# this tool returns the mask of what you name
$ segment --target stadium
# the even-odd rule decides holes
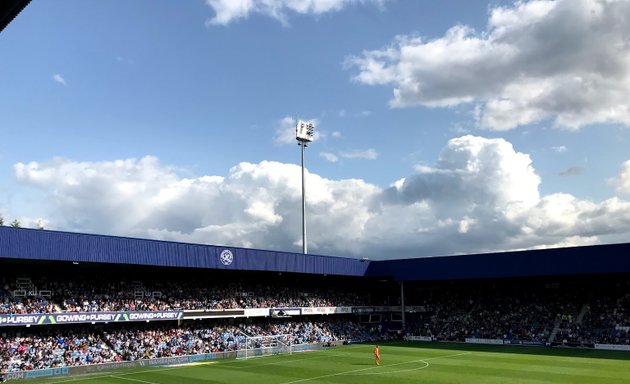
[[[41,221],[37,222],[38,229],[22,228],[17,218],[8,226],[0,214],[0,382],[121,384],[121,383],[171,384],[171,383],[261,383],[261,384],[323,383],[362,384],[378,383],[522,383],[621,384],[630,382],[630,243],[553,247],[573,239],[571,231],[558,231],[548,243],[527,243],[505,241],[502,245],[487,245],[483,252],[459,252],[470,244],[480,246],[474,241],[484,237],[484,230],[462,241],[459,247],[443,247],[446,253],[426,253],[429,246],[415,257],[398,257],[399,244],[377,244],[388,236],[369,238],[367,247],[375,247],[376,258],[340,252],[306,253],[304,150],[315,138],[313,121],[297,121],[297,143],[302,147],[302,253],[205,243],[157,240],[148,236],[126,237],[100,234],[84,222],[95,224],[84,217],[98,216],[103,212],[89,209],[76,196],[87,196],[88,204],[111,179],[77,192],[70,187],[58,195],[70,194],[65,205],[55,207],[88,212],[77,216],[72,224],[55,228],[85,228],[75,231],[45,229]],[[490,217],[491,231],[511,222],[500,214],[527,217],[527,211],[517,211],[528,204],[545,212],[545,205],[567,204],[570,195],[547,195],[548,201],[538,197],[538,175],[533,170],[526,154],[515,152],[507,141],[481,139],[466,135],[440,165],[456,163],[465,144],[483,145],[488,163],[499,162],[512,153],[515,156],[470,183],[456,183],[464,168],[433,168],[417,161],[416,173],[430,176],[414,178],[405,190],[404,176],[384,190],[367,183],[344,180],[345,189],[331,199],[352,196],[338,210],[349,209],[341,217],[352,217],[356,212],[349,210],[360,194],[347,185],[365,184],[364,193],[378,190],[384,198],[376,203],[395,202],[392,216],[382,216],[392,222],[396,230],[405,220],[398,221],[402,211],[429,205],[426,201],[434,198],[449,212],[451,201],[462,191],[464,200],[472,204],[457,223],[450,216],[431,215],[430,209],[426,221],[440,221],[432,230],[439,232],[440,226],[451,226],[462,239],[479,218]],[[207,108],[205,104],[194,105],[192,92],[197,84],[187,84],[179,105],[176,80],[168,84],[170,93],[160,88],[144,88],[133,81],[151,71],[140,67],[133,58],[134,50],[109,52],[109,64],[98,55],[98,42],[109,41],[104,37],[115,34],[112,27],[130,29],[123,33],[124,39],[110,44],[118,49],[131,41],[138,47],[151,47],[154,43],[132,34],[136,22],[167,41],[172,31],[159,35],[166,22],[175,25],[175,29],[184,29],[188,17],[197,13],[199,8],[179,4],[187,13],[164,5],[168,2],[156,2],[156,11],[130,4],[130,11],[117,4],[99,9],[113,12],[120,20],[131,20],[131,28],[92,13],[92,9],[81,9],[64,20],[78,23],[74,27],[60,23],[67,37],[84,31],[88,49],[70,58],[54,59],[57,50],[65,51],[54,44],[44,47],[52,62],[70,72],[61,64],[75,61],[74,83],[57,69],[46,68],[47,86],[35,86],[35,93],[20,88],[28,82],[13,82],[17,100],[23,94],[33,98],[23,104],[37,103],[34,94],[52,92],[43,97],[45,108],[66,97],[52,91],[53,86],[65,91],[73,86],[88,92],[74,95],[82,113],[89,100],[100,92],[80,83],[79,67],[90,67],[76,58],[93,55],[98,69],[84,79],[105,78],[104,83],[121,83],[124,90],[133,84],[146,91],[142,99],[169,93],[170,97],[148,106],[149,110],[180,108],[185,120],[192,110]],[[466,44],[442,43],[477,39],[483,43],[496,32],[496,36],[524,24],[545,40],[550,37],[549,29],[536,30],[534,21],[555,7],[545,2],[514,2],[514,8],[489,5],[495,12],[488,23],[495,23],[492,33],[473,34],[461,22],[449,29],[445,39],[428,40],[399,35],[386,50],[364,50],[363,54],[345,58],[343,65],[360,67],[353,81],[378,86],[400,80],[403,87],[395,90],[395,97],[389,104],[428,106],[434,108],[470,103],[476,83],[457,71],[473,64],[456,62],[449,68],[450,58],[437,64],[434,73],[430,67],[417,67],[418,83],[396,79],[392,64],[407,49],[443,44],[442,49]],[[601,63],[593,66],[613,69],[614,81],[605,84],[614,91],[602,98],[613,103],[619,98],[624,106],[617,108],[573,100],[573,105],[537,99],[539,89],[523,82],[531,72],[537,80],[549,68],[531,63],[520,68],[519,79],[511,84],[507,79],[506,92],[494,100],[488,96],[501,87],[489,81],[489,88],[480,88],[474,115],[499,132],[557,114],[556,125],[577,130],[583,123],[620,123],[625,129],[629,122],[621,70],[614,65],[619,64],[609,58],[628,54],[627,31],[619,33],[624,28],[602,28],[608,42],[620,33],[624,42],[592,55],[584,54],[582,60],[590,56],[603,56],[602,62],[613,62],[603,66]],[[241,2],[242,7],[233,7],[229,0],[208,0],[194,5],[217,12],[213,18],[206,19],[205,26],[227,25],[235,19],[249,19],[250,13],[278,20],[283,28],[289,27],[288,15],[304,18],[310,13],[328,22],[322,13],[338,11],[351,4],[378,4],[371,10],[357,13],[371,32],[373,20],[380,20],[371,11],[382,12],[386,0],[301,2],[298,1]],[[614,227],[627,225],[627,215],[623,215],[624,201],[616,198],[605,201],[602,205],[584,203],[585,199],[574,204],[593,210],[583,217],[561,205],[558,216],[540,216],[531,221],[543,223],[539,227],[508,228],[502,236],[508,237],[522,230],[526,238],[541,228],[552,231],[561,228],[564,215],[589,222],[575,236],[575,243],[599,243],[599,235],[609,235],[606,239],[624,241],[625,231]],[[172,226],[155,226],[158,230],[176,228],[162,238],[172,238],[178,230],[177,223],[187,228],[187,234],[199,229],[185,216],[202,209],[197,204],[228,211],[233,207],[204,199],[204,187],[145,220],[159,219],[176,222]],[[219,81],[193,67],[204,67],[197,62],[163,60],[178,77],[189,70],[196,83],[208,81],[220,96],[212,100],[217,104],[232,95],[227,90],[235,84],[223,80],[220,72]],[[273,227],[286,219],[285,233],[296,229],[293,208],[285,208],[281,216],[268,207],[296,202],[293,198],[239,208],[254,217],[253,221],[272,221]],[[34,32],[8,46],[27,57],[35,41],[44,40],[36,20],[47,20],[45,2],[38,3],[39,8],[23,29],[33,28]],[[217,34],[219,52],[233,52],[236,62],[227,62],[236,72],[244,61],[265,61],[266,55],[242,54],[222,41],[235,38],[221,29]],[[11,0],[0,3],[0,32],[2,32],[31,2],[30,0]],[[265,93],[249,102],[252,108],[269,97],[267,86],[262,87],[271,67],[262,67],[262,75],[235,94],[239,103],[259,88]],[[340,160],[376,159],[376,150],[358,151],[357,149],[320,153],[320,156],[334,163]],[[141,101],[125,98],[120,89],[102,87],[105,99],[120,99],[123,110],[133,104],[126,118],[131,122],[140,109]],[[36,160],[20,167],[24,184],[44,185],[49,179],[28,171],[39,170]],[[322,116],[335,115],[338,119],[372,117],[372,110],[331,112],[322,106]],[[176,186],[217,183],[221,177],[176,179]],[[630,160],[625,175],[622,170],[616,189],[630,194]],[[507,182],[514,195],[487,195],[484,192],[501,188],[501,182]],[[81,185],[71,174],[76,162],[60,173],[68,185]],[[320,80],[311,66],[300,92],[312,88],[304,86]],[[104,170],[87,161],[78,165],[92,176]],[[579,14],[565,1],[558,7],[560,16]],[[583,81],[582,75],[570,76],[561,71],[563,85]],[[167,17],[153,25],[154,15],[136,21],[132,15],[155,13]],[[255,141],[254,129],[242,129],[238,140]],[[551,92],[566,98],[581,93],[570,87]],[[584,174],[580,166],[573,166],[560,173],[563,177]],[[608,232],[598,232],[597,212],[612,216],[603,220]],[[184,147],[172,146],[178,158],[177,151],[202,152],[189,141]],[[46,205],[54,199],[38,199],[24,192],[26,202]],[[255,180],[245,180],[244,195],[257,192]],[[536,90],[513,103],[514,89]],[[491,65],[479,73],[509,77]],[[102,36],[95,38],[86,29],[100,23]],[[518,48],[499,55],[491,52],[492,62],[515,54]],[[133,196],[133,183],[122,180],[122,192]],[[553,62],[553,50],[543,44],[544,61]],[[148,50],[151,64],[160,61],[160,50]],[[221,122],[220,127],[246,127],[248,122]],[[339,235],[342,242],[354,241],[351,228]],[[108,104],[92,111],[98,117],[109,115]],[[412,232],[412,238],[431,231],[418,224]],[[202,130],[193,130],[190,141],[203,142]],[[101,134],[98,147],[117,146]],[[167,51],[169,58],[190,53],[187,49]],[[136,191],[140,197],[122,204],[125,209],[147,197]],[[542,90],[556,79],[551,76],[536,84]],[[468,52],[456,52],[468,58],[471,52],[494,44],[479,44]],[[616,24],[623,12],[604,12]],[[240,77],[256,72],[252,66],[243,65]],[[54,119],[58,111],[44,117],[59,123],[59,130],[68,122]],[[524,115],[513,117],[514,110],[501,114],[516,104]],[[292,77],[291,71],[275,63],[282,76]],[[26,118],[39,113],[17,110],[15,115]],[[569,152],[565,144],[552,147],[557,154]],[[446,185],[431,184],[431,180],[446,175]],[[39,124],[20,124],[20,135]],[[292,87],[284,102],[300,98]],[[535,47],[536,39],[509,48]],[[458,83],[464,84],[465,94],[451,93]],[[583,83],[597,84],[605,70]],[[236,106],[222,107],[233,115],[242,115]],[[458,116],[454,130],[468,132]],[[334,219],[320,213],[325,218],[323,227],[333,227]],[[421,189],[431,190],[416,201],[413,193]],[[274,245],[298,244],[292,234],[285,237],[291,239]],[[232,34],[252,41],[246,32],[230,30]],[[271,187],[260,195],[271,200],[275,191]],[[407,126],[415,117],[407,115],[398,124]],[[112,165],[127,163],[124,160],[107,163],[105,171],[112,171]],[[4,195],[0,196],[0,213],[6,215]],[[529,249],[519,251],[485,252],[487,249]],[[101,74],[126,72],[115,80]],[[340,42],[349,36],[327,31]],[[341,131],[328,132],[328,138],[342,138]],[[182,191],[169,185],[169,198]],[[184,38],[169,42],[178,47],[185,46]],[[394,24],[403,23],[402,13],[393,16]],[[167,216],[164,212],[182,209],[181,215]],[[224,155],[213,142],[215,159]],[[525,171],[504,176],[523,164]],[[484,160],[483,155],[472,159],[476,167]],[[0,145],[0,160],[10,152]],[[197,199],[192,209],[181,201]],[[510,36],[529,35],[516,28],[517,33],[504,33]],[[421,84],[438,96],[423,94]],[[278,84],[271,84],[280,96],[284,91]],[[26,141],[23,136],[6,136],[15,141]],[[409,133],[400,134],[406,141],[414,141]],[[618,132],[614,140],[623,144],[623,135]],[[75,2],[67,6],[81,8],[86,3]],[[275,190],[290,189],[293,180]],[[146,233],[141,231],[111,231],[110,233]],[[378,205],[369,199],[366,211]],[[150,175],[155,179],[164,178],[164,172]],[[268,232],[254,233],[266,241]],[[560,218],[546,227],[545,219]],[[112,127],[123,123],[125,119],[113,120]],[[570,67],[564,59],[554,65]],[[198,115],[187,123],[196,127]],[[452,71],[454,80],[440,74]],[[157,163],[154,158],[145,159],[150,166]],[[324,58],[312,61],[324,67]],[[139,135],[143,145],[152,141]],[[522,177],[532,184],[514,182]],[[57,16],[68,12],[61,5]],[[401,68],[409,67],[409,62],[400,62]],[[42,173],[55,173],[44,166]],[[436,235],[436,245],[445,239]],[[581,1],[582,9],[592,5]],[[306,34],[295,40],[309,40]],[[386,256],[380,250],[394,250]],[[155,71],[160,78],[168,73]],[[513,17],[521,12],[529,17]],[[364,225],[367,233],[375,228]],[[490,117],[483,121],[482,111]],[[201,143],[205,153],[208,143]],[[404,247],[412,250],[416,243]],[[436,199],[444,193],[445,200]],[[527,194],[534,190],[534,198]]]
[[[606,245],[505,253],[379,261],[203,245],[20,228],[0,227],[2,275],[0,318],[2,370],[6,380],[39,379],[49,382],[233,382],[237,380],[271,383],[319,382],[473,382],[525,382],[538,375],[543,382],[627,382],[630,345],[630,279],[629,244]],[[381,344],[382,364],[374,366],[370,352],[373,344]]]

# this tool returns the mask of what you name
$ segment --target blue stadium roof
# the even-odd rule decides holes
[[[129,264],[156,266],[283,272],[353,276],[387,277],[400,281],[420,281],[576,275],[630,273],[630,243],[499,253],[378,261],[366,261],[350,258],[228,247],[77,233],[6,227],[0,227],[0,258],[78,262]]]
[[[78,262],[110,263],[178,267],[207,268],[229,270],[269,271],[354,276],[364,276],[369,263],[350,258],[323,256],[230,247],[194,244],[77,233],[7,227],[0,227],[0,258]]]
[[[549,276],[582,275],[624,273],[630,273],[630,243],[614,244],[509,252],[412,259],[381,261],[371,263],[367,275],[374,276],[387,276],[399,281],[445,280],[503,278]]]

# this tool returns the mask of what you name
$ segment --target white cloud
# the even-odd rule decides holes
[[[358,112],[352,113],[348,113],[346,110],[343,109],[339,110],[338,115],[340,117],[344,117],[363,118],[368,117],[372,115],[372,112],[368,110],[363,110]]]
[[[559,173],[560,176],[576,176],[580,175],[584,173],[584,168],[579,166],[573,166]]]
[[[517,151],[506,140],[464,136],[449,140],[434,164],[418,166],[417,173],[396,181],[384,189],[358,179],[330,180],[306,171],[309,248],[313,253],[384,259],[591,244],[630,234],[630,202],[615,197],[601,202],[586,201],[563,193],[541,196],[539,192],[540,179],[529,155]],[[14,167],[18,182],[43,190],[49,210],[42,219],[47,228],[216,244],[294,251],[301,249],[301,171],[298,165],[264,161],[257,164],[240,163],[229,170],[225,176],[183,177],[151,156],[145,158],[97,162],[77,162],[58,158],[45,162],[18,163]],[[620,193],[630,192],[630,161],[622,166],[617,185]]]
[[[336,162],[340,159],[339,158],[336,154],[328,152],[321,152],[320,155],[322,157],[328,161],[331,162]]]
[[[378,152],[373,149],[369,149],[365,150],[361,150],[341,151],[337,153],[329,152],[321,152],[320,156],[330,162],[337,162],[340,158],[351,159],[355,159],[374,160],[378,158]]]
[[[553,146],[552,148],[555,152],[560,153],[564,153],[568,151],[568,148],[566,146],[562,145],[558,146]]]
[[[343,151],[339,153],[339,157],[350,159],[359,159],[374,160],[378,158],[378,152],[372,148],[365,150],[359,150]]]
[[[444,36],[433,39],[410,36],[399,36],[389,48],[364,52],[361,56],[348,59],[347,64],[359,68],[354,80],[369,85],[388,85],[393,87],[392,107],[402,107],[420,105],[430,107],[446,107],[469,103],[474,109],[481,127],[493,130],[506,130],[547,119],[553,119],[555,126],[567,129],[577,129],[585,125],[599,123],[613,123],[630,124],[630,47],[627,42],[630,29],[630,19],[623,16],[630,14],[630,2],[613,0],[534,0],[517,2],[512,6],[491,8],[486,30],[478,32],[467,26],[457,25],[448,30]]]
[[[431,202],[440,206],[436,211],[440,213],[459,211],[458,217],[468,216],[474,218],[469,209],[498,210],[503,214],[519,212],[534,206],[539,199],[538,187],[541,179],[535,172],[529,155],[515,152],[511,144],[503,139],[487,139],[468,135],[450,140],[441,153],[437,163],[434,167],[425,166],[416,166],[418,174],[406,178],[403,184],[386,191],[390,199],[397,203]]]
[[[61,74],[56,73],[55,75],[54,73],[52,77],[53,81],[54,81],[64,86],[67,86],[66,80],[64,78]]]
[[[437,173],[442,172],[440,169],[430,166],[423,164],[418,164],[414,166],[414,170],[418,173],[427,173],[425,174],[432,173]]]
[[[297,121],[293,117],[287,116],[279,121],[274,138],[274,142],[278,144],[294,144],[296,141],[296,134],[295,129]]]
[[[620,194],[625,194],[630,195],[630,160],[628,160],[622,164],[622,165],[617,178],[614,183],[616,188],[616,192]]]
[[[212,19],[207,20],[206,25],[226,25],[236,20],[246,18],[252,14],[261,14],[276,19],[286,25],[288,22],[288,14],[315,15],[339,11],[350,5],[367,3],[381,6],[387,0],[206,0],[206,4],[214,9],[215,15]]]

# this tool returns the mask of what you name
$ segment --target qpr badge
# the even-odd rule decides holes
[[[219,257],[222,264],[226,266],[228,266],[232,264],[234,257],[231,251],[226,249],[222,251]]]

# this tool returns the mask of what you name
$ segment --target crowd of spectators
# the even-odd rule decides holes
[[[48,313],[53,312],[56,310],[54,306],[47,298],[35,295],[33,296],[21,296],[15,297],[13,294],[14,290],[5,277],[0,276],[0,314],[7,314]]]
[[[41,313],[51,313],[59,311],[51,302],[44,298],[34,298],[30,297],[20,298],[14,298],[8,297],[4,299],[0,299],[0,314],[18,314]]]
[[[591,346],[595,344],[623,344],[630,345],[630,295],[623,293],[619,295],[588,295],[584,292],[558,291],[541,291],[499,292],[455,290],[441,293],[433,293],[419,304],[426,310],[408,317],[407,330],[412,335],[426,336],[445,341],[464,341],[468,338],[489,339],[496,339],[543,344],[560,344],[578,346]]]
[[[51,333],[44,331],[38,334],[22,334],[3,330],[3,334],[0,334],[0,372],[7,372],[82,365],[115,361],[116,355],[97,332],[85,330],[68,330]]]
[[[156,328],[139,328],[105,331],[104,336],[115,352],[122,360],[131,361],[146,358],[154,358],[222,352],[238,350],[240,345],[245,338],[245,335],[238,326],[221,326],[197,328],[193,327],[182,327],[176,328],[168,325]]]
[[[32,287],[27,295],[14,295],[21,290],[5,281],[0,292],[0,313],[7,314],[70,312],[132,311],[190,310],[214,310],[244,308],[266,308],[343,306],[366,305],[365,296],[357,293],[335,289],[266,283],[233,282],[226,284],[218,284],[181,281],[177,282],[103,281],[50,281],[43,279],[32,283]],[[42,297],[35,293],[44,291],[49,293],[49,297]]]
[[[558,329],[554,339],[559,342],[568,345],[582,345],[591,343],[594,339],[589,328],[584,326],[577,318],[571,314],[567,315],[562,315],[560,319]]]
[[[596,298],[590,304],[578,333],[580,338],[591,341],[595,343],[608,344],[623,344],[630,345],[630,294],[623,294],[617,297],[613,296],[601,297]]]
[[[260,332],[272,335],[289,335],[288,340],[293,344],[318,343],[334,342],[344,339],[365,339],[368,334],[366,328],[357,323],[352,321],[332,321],[328,322],[318,321],[301,321],[299,322],[271,322],[264,325]]]
[[[58,327],[54,332],[42,327],[36,334],[14,329],[3,329],[0,338],[0,372],[12,372],[24,370],[77,366],[90,364],[189,355],[235,351],[245,348],[246,340],[262,336],[284,335],[284,339],[293,344],[322,343],[350,339],[368,334],[364,325],[348,320],[317,321],[277,319],[260,324],[253,323],[233,325],[233,324],[196,322],[181,326],[154,323],[132,327],[75,328],[71,327]]]
[[[549,296],[523,293],[518,295],[501,295],[497,294],[477,297],[475,300],[471,299],[471,308],[467,313],[454,319],[448,323],[445,329],[449,331],[451,337],[458,339],[473,338],[522,340],[547,343],[554,326],[554,320],[557,314],[563,311],[562,307],[563,299],[557,297],[550,300]]]

